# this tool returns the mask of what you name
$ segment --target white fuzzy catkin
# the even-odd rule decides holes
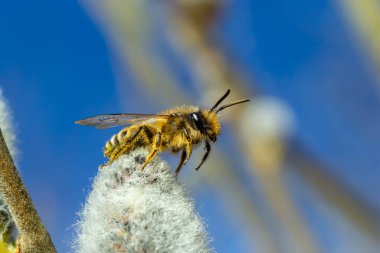
[[[8,106],[5,97],[4,97],[2,89],[0,87],[0,128],[1,130],[6,143],[9,151],[13,158],[14,159],[17,154],[17,150],[15,145],[16,137],[14,133],[14,129],[12,127],[12,119],[9,107]]]
[[[74,249],[78,253],[105,253],[136,252],[199,253],[211,252],[207,235],[204,225],[200,218],[196,213],[192,202],[186,195],[170,171],[166,163],[156,157],[142,172],[141,167],[148,152],[142,148],[121,157],[110,165],[100,170],[93,183],[93,188],[80,215],[80,219],[77,225],[78,233]]]

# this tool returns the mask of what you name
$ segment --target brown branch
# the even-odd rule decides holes
[[[42,223],[22,181],[20,177],[7,147],[0,128],[0,191],[9,208],[12,216],[20,233],[20,247],[22,253],[51,253],[56,252],[50,237],[47,231]]]

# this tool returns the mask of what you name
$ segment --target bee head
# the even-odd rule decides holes
[[[188,115],[189,119],[192,124],[193,128],[197,130],[202,134],[206,136],[207,136],[207,138],[213,142],[215,142],[220,132],[220,124],[216,113],[212,112],[209,112],[209,110],[206,110],[202,111],[197,111],[192,113]]]
[[[231,106],[243,103],[250,101],[249,99],[243,99],[218,107],[221,102],[229,95],[231,89],[228,89],[226,93],[221,97],[211,109],[200,110],[196,110],[188,114],[188,118],[193,128],[199,131],[199,132],[210,140],[214,142],[216,141],[218,135],[220,134],[221,126],[218,118],[217,113]]]

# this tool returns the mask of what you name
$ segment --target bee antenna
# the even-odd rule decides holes
[[[229,94],[230,93],[230,89],[227,90],[227,91],[216,103],[210,110],[211,111],[213,111]]]
[[[222,106],[215,112],[217,113],[222,110],[224,110],[224,109],[234,105],[244,103],[250,101],[250,99],[244,99],[240,100],[233,102],[229,104],[227,104],[223,106]]]

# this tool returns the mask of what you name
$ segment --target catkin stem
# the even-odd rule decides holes
[[[20,233],[20,245],[22,253],[51,253],[56,252],[50,237],[47,231],[41,221],[35,209],[24,185],[20,177],[7,147],[0,128],[0,191],[9,208],[12,216]]]

